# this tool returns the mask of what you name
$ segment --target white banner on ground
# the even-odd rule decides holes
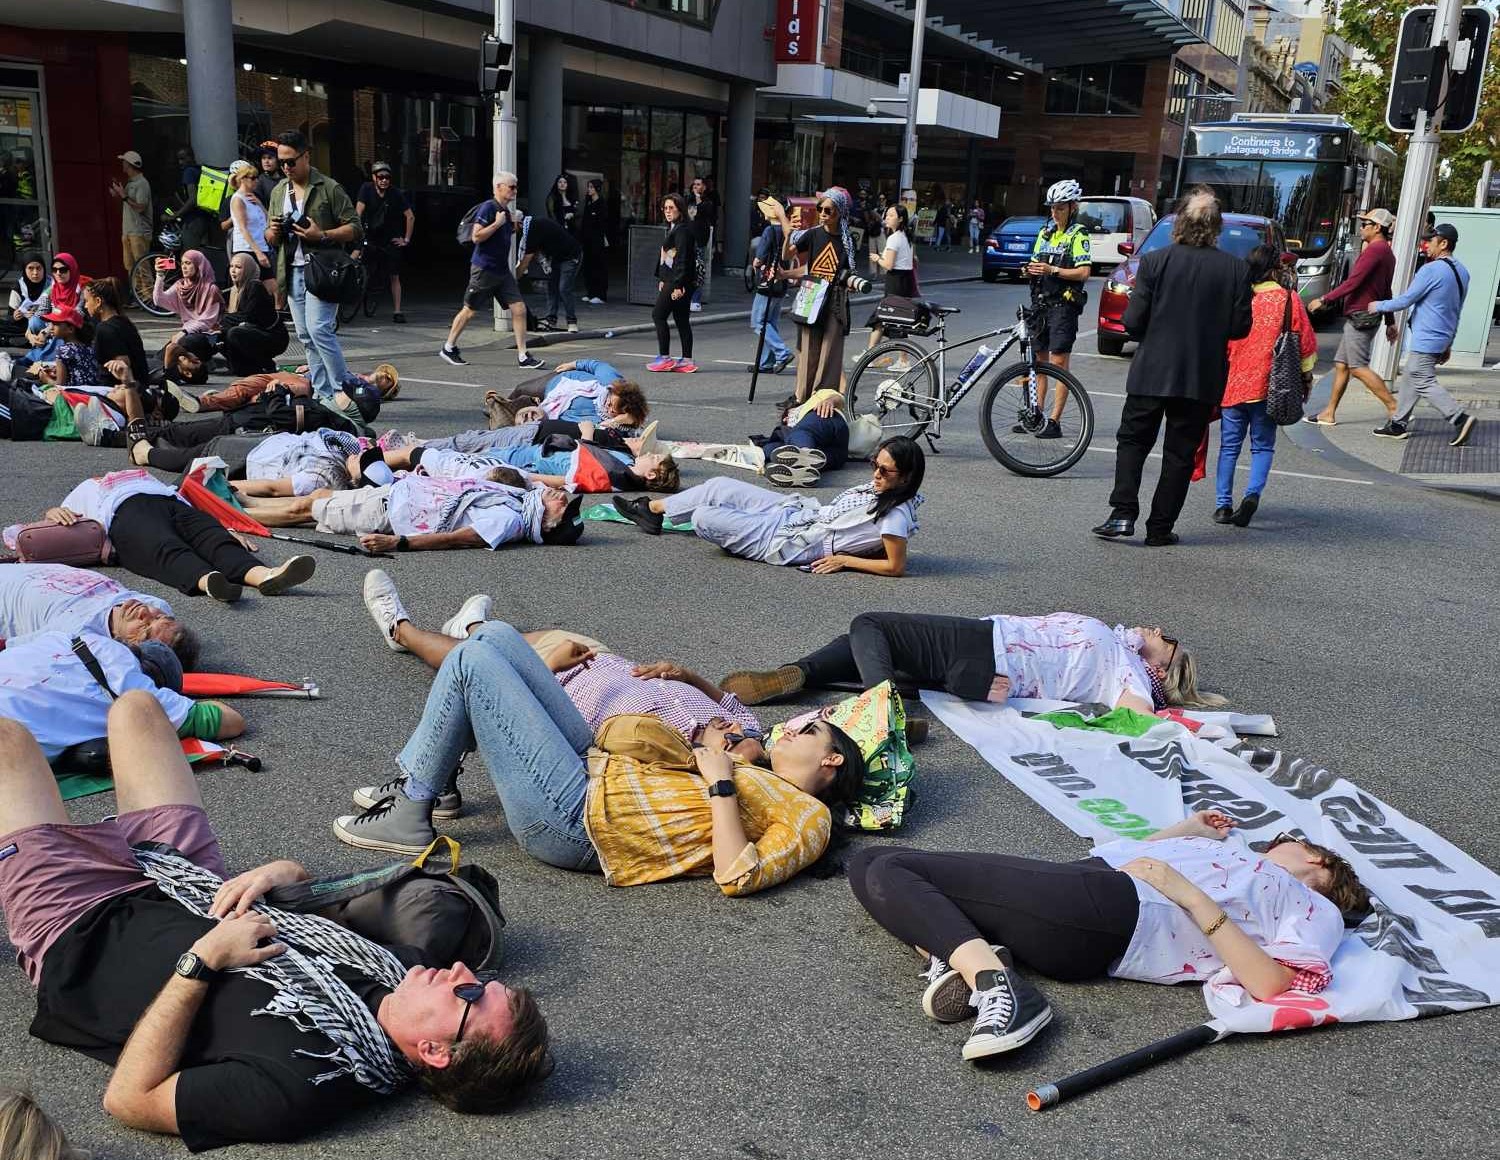
[[[1333,960],[1333,983],[1317,996],[1290,992],[1268,1002],[1256,1002],[1222,970],[1208,981],[1204,997],[1214,1018],[1234,1032],[1264,1032],[1342,1021],[1405,1019],[1494,1004],[1500,987],[1500,877],[1442,838],[1356,786],[1308,760],[1243,744],[1234,751],[1224,750],[1176,723],[1164,722],[1138,738],[1052,725],[1003,706],[960,701],[945,694],[924,691],[922,699],[940,719],[1021,790],[1076,833],[1097,840],[1143,836],[1208,807],[1235,817],[1241,834],[1258,849],[1285,830],[1337,851],[1349,860],[1376,900],[1374,911],[1357,930],[1348,931]]]

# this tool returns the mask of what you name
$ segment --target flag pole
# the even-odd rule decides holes
[[[1031,1111],[1041,1111],[1068,1099],[1227,1037],[1233,1033],[1218,1023],[1210,1021],[1068,1076],[1049,1084],[1040,1085],[1026,1095],[1026,1102]]]

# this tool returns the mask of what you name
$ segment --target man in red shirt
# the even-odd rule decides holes
[[[1357,219],[1363,247],[1349,276],[1338,286],[1308,304],[1309,313],[1342,301],[1345,321],[1343,335],[1336,353],[1333,383],[1328,404],[1319,414],[1306,420],[1314,424],[1331,426],[1336,424],[1336,412],[1352,373],[1385,407],[1389,417],[1395,414],[1397,402],[1382,379],[1369,365],[1374,336],[1382,320],[1368,311],[1371,302],[1390,298],[1396,258],[1389,242],[1396,220],[1389,210],[1378,208],[1367,211]]]

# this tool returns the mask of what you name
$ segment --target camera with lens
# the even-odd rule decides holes
[[[845,266],[832,279],[834,284],[843,286],[852,293],[861,294],[870,293],[873,284],[870,280],[859,275]]]

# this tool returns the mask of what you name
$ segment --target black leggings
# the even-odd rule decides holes
[[[1137,923],[1138,901],[1132,878],[1097,859],[1059,863],[1000,854],[931,852],[902,847],[866,848],[859,851],[848,864],[848,878],[856,897],[874,919],[900,941],[947,959],[962,944],[978,937],[1007,947],[1016,960],[1056,980],[1071,981],[1102,977],[1127,950]]]
[[[273,328],[261,328],[248,323],[242,323],[224,332],[224,353],[233,375],[237,378],[276,370],[274,359],[285,351],[289,344],[289,336],[285,327],[279,323]]]
[[[659,354],[666,358],[670,352],[670,333],[667,321],[669,317],[675,321],[678,331],[683,359],[691,359],[693,351],[693,338],[690,319],[692,288],[684,288],[680,298],[673,300],[671,296],[674,287],[667,283],[659,292],[652,316],[656,329]]]
[[[203,454],[205,446],[216,437],[235,430],[236,424],[228,418],[230,411],[212,417],[168,424],[152,434],[152,444],[147,459],[149,465],[159,470],[177,473],[184,472],[193,460]]]
[[[260,563],[213,517],[168,495],[138,495],[121,502],[108,531],[121,566],[132,572],[167,584],[188,595],[198,594],[198,580],[210,571],[218,571],[234,583],[244,583],[247,573]]]
[[[816,687],[857,683],[868,689],[887,679],[902,685],[939,689],[966,700],[985,701],[995,674],[992,623],[984,620],[936,615],[883,612],[859,614],[851,623],[849,632],[795,663],[802,670],[808,686]]]

